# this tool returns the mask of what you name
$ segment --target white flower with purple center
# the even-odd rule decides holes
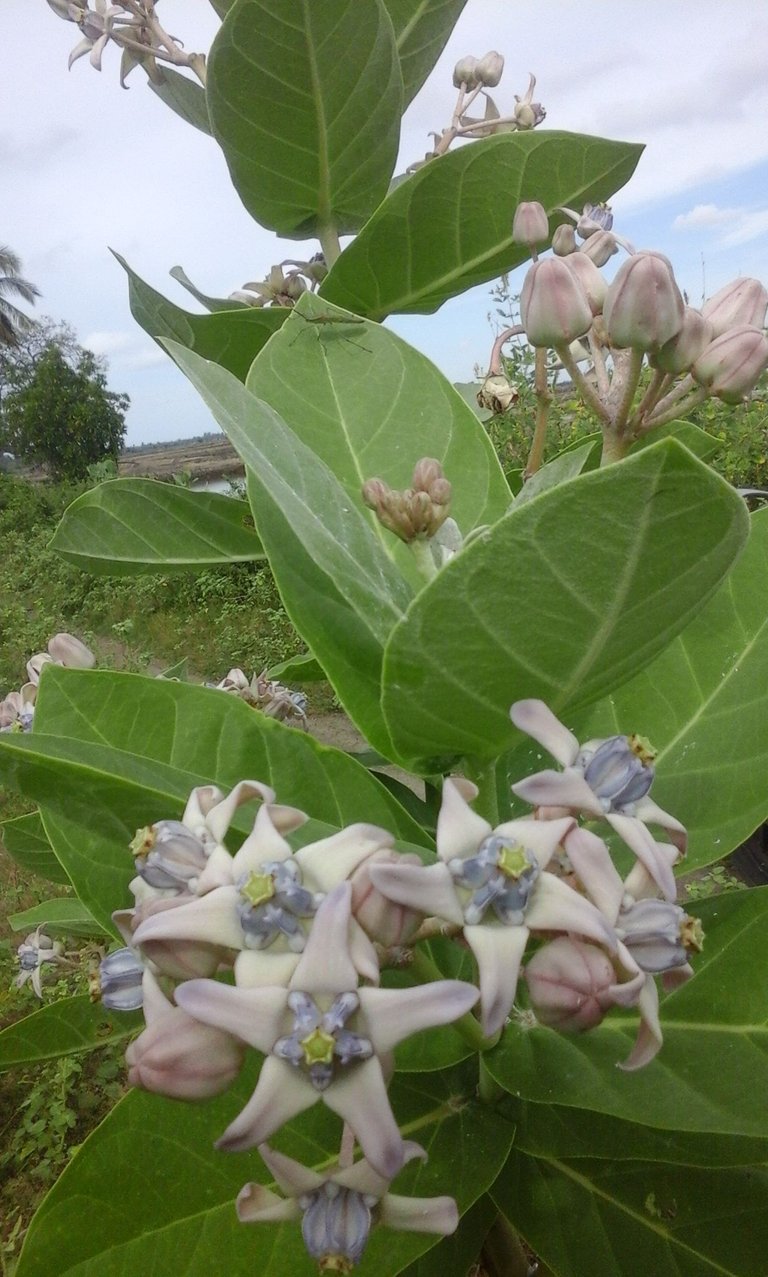
[[[304,951],[287,986],[231,987],[213,980],[193,980],[176,988],[175,1002],[192,1017],[232,1034],[266,1055],[253,1097],[218,1142],[218,1147],[238,1151],[263,1143],[286,1122],[321,1100],[350,1126],[374,1171],[390,1179],[402,1166],[406,1151],[388,1101],[384,1069],[389,1067],[389,1054],[399,1041],[424,1028],[450,1023],[465,1014],[477,1001],[477,989],[463,982],[446,980],[406,989],[358,988],[358,973],[349,950],[351,886],[342,882],[320,905]]]
[[[646,827],[649,822],[664,829],[681,854],[685,852],[687,837],[685,827],[648,797],[654,777],[654,751],[641,736],[617,736],[580,744],[576,737],[560,722],[541,700],[522,700],[512,706],[510,716],[514,724],[544,747],[562,765],[563,771],[544,770],[511,786],[514,794],[538,808],[549,808],[606,821],[616,832],[646,868],[666,898],[672,900],[676,893],[674,875],[668,857]]]
[[[489,1037],[501,1030],[514,1002],[521,960],[531,931],[574,932],[615,948],[617,938],[597,907],[545,868],[575,825],[572,816],[550,821],[513,820],[494,828],[468,806],[478,792],[474,784],[458,777],[445,781],[437,828],[438,863],[427,867],[411,865],[375,866],[371,871],[372,880],[385,896],[460,927],[478,963],[483,1031]]]

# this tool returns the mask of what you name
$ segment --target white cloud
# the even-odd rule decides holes
[[[135,333],[119,331],[95,331],[85,337],[82,344],[96,355],[111,356],[135,344],[136,337]]]
[[[686,230],[694,228],[718,226],[733,220],[735,217],[743,215],[744,210],[736,208],[719,208],[716,204],[697,204],[688,213],[680,214],[674,219],[673,229]]]
[[[677,230],[687,230],[717,228],[722,231],[714,243],[721,248],[730,248],[752,241],[768,232],[768,209],[752,209],[745,207],[730,207],[720,208],[714,204],[698,204],[687,213],[678,215],[673,221],[673,228]]]

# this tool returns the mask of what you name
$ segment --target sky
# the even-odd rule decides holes
[[[83,58],[67,71],[67,55],[80,37],[76,26],[58,19],[45,0],[3,0],[0,4],[0,240],[21,256],[24,275],[42,290],[37,312],[72,324],[82,344],[107,357],[111,387],[130,394],[128,444],[194,436],[217,428],[205,407],[170,361],[131,319],[124,274],[108,250],[117,249],[143,278],[187,310],[198,307],[167,274],[178,263],[203,290],[220,296],[266,274],[273,262],[314,253],[318,245],[282,241],[250,220],[231,185],[221,153],[212,139],[186,125],[151,94],[139,69],[122,91],[118,78],[119,50],[106,49],[101,75]],[[467,0],[466,8],[432,76],[404,117],[399,172],[429,148],[428,134],[448,124],[453,107],[452,69],[459,56],[497,50],[506,58],[505,73],[493,96],[504,115],[535,72],[549,127],[647,144],[633,179],[612,200],[616,228],[639,248],[656,248],[672,258],[679,283],[695,306],[738,274],[768,279],[768,8],[764,0],[590,0]],[[490,283],[445,304],[435,316],[398,317],[387,322],[456,381],[469,380],[477,366],[486,364],[492,339]],[[163,0],[157,9],[165,26],[191,49],[207,52],[219,22],[208,0]],[[523,268],[510,279],[513,293],[521,288]]]

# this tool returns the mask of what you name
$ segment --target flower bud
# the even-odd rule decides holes
[[[658,974],[687,964],[690,951],[701,952],[704,936],[700,921],[686,914],[681,907],[668,901],[642,898],[621,913],[616,925],[617,933],[641,969],[652,974]]]
[[[552,238],[552,248],[554,253],[558,256],[564,257],[573,253],[577,250],[577,247],[574,228],[570,224],[564,223],[556,228]]]
[[[603,311],[604,319],[610,341],[616,346],[643,352],[658,348],[674,337],[681,329],[684,316],[685,304],[669,264],[662,256],[651,252],[638,252],[622,264],[607,291]]]
[[[587,333],[592,323],[592,313],[588,299],[580,283],[568,268],[565,258],[553,257],[536,262],[529,270],[524,281],[521,297],[521,317],[529,342],[534,346],[564,346]]]
[[[94,667],[96,663],[96,658],[89,648],[76,637],[67,633],[58,633],[48,642],[48,652],[55,663],[70,668],[89,669]]]
[[[139,946],[143,958],[162,974],[172,979],[179,980],[213,976],[221,965],[232,965],[232,953],[224,947],[201,940],[184,940],[170,938],[145,940]],[[125,941],[132,945],[134,933],[144,920],[171,909],[182,908],[197,897],[180,894],[173,896],[158,896],[140,901],[133,909],[120,910],[113,913],[113,921]],[[142,883],[142,879],[136,879],[132,885]]]
[[[655,773],[654,764],[656,752],[647,740],[640,736],[618,735],[596,742],[594,748],[589,744],[583,747],[579,759],[583,768],[584,778],[597,797],[606,812],[621,812],[647,795],[652,785]]]
[[[519,392],[511,384],[506,376],[502,374],[489,374],[486,378],[477,394],[477,401],[479,406],[497,414],[505,412],[516,403],[519,397]]]
[[[702,311],[704,318],[709,320],[713,329],[713,337],[718,337],[731,328],[737,326],[748,325],[760,328],[764,326],[768,301],[768,292],[759,280],[746,277],[740,277],[726,285],[704,304]]]
[[[27,673],[31,684],[38,685],[43,667],[48,663],[52,663],[52,657],[47,653],[35,653],[26,664]]]
[[[83,15],[85,7],[85,0],[81,0],[81,3],[76,4],[71,0],[47,0],[47,2],[56,15],[63,19],[72,22],[78,22]]]
[[[514,215],[512,231],[512,239],[516,244],[530,247],[534,245],[546,243],[549,238],[549,230],[547,214],[543,206],[538,201],[525,201],[518,204]]]
[[[244,1045],[224,1031],[201,1023],[166,999],[151,975],[146,976],[145,1014],[148,1018],[147,1028],[125,1050],[129,1084],[171,1098],[187,1100],[204,1099],[220,1094],[230,1086],[240,1070],[245,1049]]]
[[[149,885],[158,889],[179,892],[195,890],[197,880],[208,862],[203,842],[182,822],[174,820],[162,820],[152,825],[138,830],[130,845],[137,871]]]
[[[477,87],[478,83],[478,58],[468,55],[459,60],[455,66],[453,74],[453,83],[455,88],[461,88],[462,84],[468,89]]]
[[[142,986],[143,964],[131,948],[121,948],[107,955],[100,963],[94,997],[100,997],[102,1004],[110,1010],[121,1011],[135,1010],[142,1006],[143,999]]]
[[[710,394],[732,404],[740,403],[750,394],[768,365],[768,340],[759,328],[748,325],[742,325],[727,330],[707,347],[695,362],[691,370],[693,378],[708,390]]]
[[[533,1009],[539,1022],[562,1032],[581,1032],[595,1027],[614,1003],[612,989],[616,984],[616,973],[607,955],[594,945],[561,937],[544,945],[530,960],[524,972]]]
[[[524,131],[531,130],[543,121],[546,116],[546,112],[540,103],[517,101],[513,111],[515,121],[519,130]]]
[[[395,903],[382,894],[372,881],[370,870],[372,866],[381,864],[394,865],[412,864],[421,865],[420,858],[414,853],[401,853],[388,849],[381,849],[367,857],[351,876],[352,894],[352,914],[371,939],[387,948],[406,945],[423,921],[423,913]]]
[[[434,536],[450,512],[451,484],[444,476],[439,462],[430,458],[422,458],[414,469],[411,488],[403,491],[393,490],[378,477],[365,482],[362,489],[363,502],[375,512],[381,524],[407,543],[417,539],[428,539]]]
[[[579,247],[579,251],[589,257],[597,267],[601,267],[607,263],[610,258],[618,252],[618,243],[616,237],[609,231],[599,231],[594,233]]]
[[[592,260],[584,253],[575,252],[564,258],[566,266],[570,269],[581,285],[587,297],[592,314],[596,315],[601,313],[608,287],[606,281]]]
[[[504,68],[504,57],[496,51],[489,51],[477,64],[475,70],[476,82],[487,87],[495,87],[499,84]]]
[[[714,335],[711,324],[697,309],[685,306],[683,324],[679,333],[649,357],[653,367],[670,374],[676,375],[689,370],[713,339]]]

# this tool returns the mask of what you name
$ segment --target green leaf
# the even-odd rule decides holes
[[[267,670],[267,678],[289,683],[293,680],[300,682],[310,682],[326,680],[325,672],[312,654],[308,653],[288,658]]]
[[[516,734],[507,714],[513,700],[540,696],[555,710],[583,706],[613,690],[650,662],[703,607],[739,554],[748,531],[748,515],[734,490],[675,441],[668,439],[613,466],[579,476],[518,507],[454,557],[416,598],[389,640],[385,657],[383,708],[399,757],[426,760],[442,753],[492,758],[511,746]]]
[[[281,0],[279,7],[267,0],[240,0],[227,15],[210,51],[206,94],[213,131],[224,152],[236,190],[248,211],[264,226],[287,238],[311,238],[330,226],[343,233],[357,230],[384,198],[396,158],[402,105],[402,80],[392,27],[381,0]]]
[[[452,1277],[465,1274],[469,1277],[475,1272],[474,1263],[478,1258],[484,1240],[498,1212],[497,1208],[490,1195],[486,1194],[461,1218],[458,1230],[453,1235],[443,1239],[413,1264],[401,1272],[403,1277]]]
[[[409,489],[415,463],[424,456],[438,459],[453,487],[451,514],[465,535],[477,526],[497,521],[510,507],[510,492],[487,432],[444,376],[426,357],[380,325],[357,322],[355,327],[330,322],[353,317],[305,293],[281,334],[257,357],[246,382],[247,388],[277,411],[289,427],[336,476],[354,507],[363,512],[373,531],[417,589],[424,583],[409,549],[364,509],[360,491],[365,480],[378,476],[395,489]]]
[[[466,0],[383,0],[393,25],[402,73],[404,92],[403,108],[407,107],[424,83],[436,63],[466,4]]]
[[[206,358],[222,365],[243,382],[254,358],[273,333],[280,328],[288,312],[280,308],[239,307],[206,315],[192,314],[178,307],[144,282],[119,254],[112,252],[129,275],[129,305],[134,319],[152,338],[171,338]]]
[[[515,501],[516,509],[533,498],[569,479],[577,477],[587,467],[594,450],[594,443],[586,442],[580,447],[566,450],[546,464],[525,482]]]
[[[0,775],[45,802],[44,821],[51,843],[70,876],[82,902],[111,931],[111,912],[128,900],[127,887],[135,869],[127,847],[137,828],[162,818],[178,818],[193,786],[214,782],[226,792],[244,778],[257,778],[276,789],[279,801],[298,806],[313,818],[305,833],[310,840],[356,821],[378,823],[409,844],[429,845],[430,839],[377,779],[347,755],[267,717],[227,693],[192,685],[104,671],[75,671],[49,665],[42,678],[34,732],[0,735]]]
[[[237,0],[209,0],[219,17],[223,20],[236,1]]]
[[[378,321],[393,313],[433,313],[449,298],[512,270],[528,259],[527,249],[512,242],[512,224],[515,207],[522,200],[538,199],[551,215],[559,205],[579,208],[588,200],[606,200],[630,179],[643,147],[568,133],[537,132],[506,134],[471,143],[430,162],[393,189],[352,244],[345,249],[321,287],[320,295],[340,306]]]
[[[52,934],[62,933],[75,935],[94,936],[102,934],[103,929],[90,912],[79,900],[66,897],[60,897],[36,905],[22,912],[8,915],[8,924],[14,931],[30,931],[40,926]]]
[[[82,494],[67,509],[50,544],[65,560],[89,572],[116,576],[140,573],[198,570],[235,562],[248,562],[264,558],[264,552],[253,525],[247,502],[215,493],[199,492],[152,480],[127,478],[108,481]]]
[[[88,995],[80,995],[45,1005],[27,1017],[14,1023],[0,1032],[0,1070],[101,1048],[131,1036],[143,1025],[143,1018],[140,1012],[116,1013],[109,1011],[98,1002],[93,1003]]]
[[[170,269],[169,274],[176,281],[210,312],[227,311],[238,309],[244,309],[248,307],[248,303],[230,298],[216,298],[202,292],[188,277],[182,267],[177,265]]]
[[[765,967],[768,929],[768,887],[725,894],[694,906],[707,932],[704,954],[695,960],[696,977],[662,1000],[660,1017],[665,1041],[657,1059],[641,1070],[626,1074],[615,1066],[629,1055],[637,1024],[635,1016],[611,1013],[600,1026],[579,1036],[560,1035],[550,1029],[509,1024],[499,1045],[485,1056],[486,1066],[502,1087],[520,1099],[592,1111],[665,1130],[767,1138],[768,1112],[762,1100],[768,1085],[768,984],[757,976]]]
[[[169,342],[170,353],[202,396],[249,469],[249,494],[258,530],[289,617],[326,672],[345,709],[372,745],[391,758],[391,744],[380,711],[381,667],[385,642],[410,600],[410,590],[362,510],[353,504],[330,469],[294,434],[268,405],[259,401],[224,370]]]
[[[606,1162],[537,1160],[514,1151],[491,1192],[500,1209],[557,1277],[584,1277],[585,1273],[618,1274],[627,1277],[763,1277],[768,1239],[768,1171],[739,1169],[710,1171],[640,1162],[617,1166]]]
[[[711,435],[690,421],[680,420],[671,422],[650,432],[633,445],[632,452],[652,445],[660,439],[670,437],[675,438],[703,461],[707,461],[722,449],[722,441]]]
[[[185,121],[201,131],[210,135],[211,129],[206,100],[205,90],[197,81],[174,70],[167,66],[163,66],[162,71],[163,78],[162,83],[157,83],[153,80],[148,80],[149,87],[160,99]]]
[[[743,555],[705,609],[654,662],[573,726],[583,740],[637,730],[651,739],[658,750],[653,798],[678,816],[690,831],[689,854],[681,868],[683,872],[715,862],[742,843],[768,816],[768,621],[765,604],[765,583],[768,578],[768,509],[752,514],[749,540]]]
[[[61,1277],[123,1277],[128,1272],[178,1272],[191,1277],[225,1273],[230,1277],[284,1277],[288,1273],[309,1273],[311,1268],[297,1224],[239,1226],[234,1213],[234,1198],[247,1179],[269,1180],[255,1151],[244,1155],[215,1152],[212,1143],[248,1099],[254,1078],[244,1077],[228,1094],[203,1104],[182,1104],[139,1092],[129,1094],[86,1141],[42,1204],[30,1227],[15,1277],[37,1277],[46,1272]],[[487,1191],[503,1165],[515,1129],[468,1095],[474,1088],[471,1072],[457,1070],[393,1080],[389,1098],[409,1137],[421,1143],[429,1153],[429,1163],[411,1164],[393,1183],[394,1192],[423,1197],[451,1193],[464,1213]],[[338,1156],[340,1122],[320,1103],[279,1132],[280,1151],[324,1171]],[[356,1273],[361,1277],[392,1277],[440,1240],[434,1236],[375,1228]],[[83,1204],[87,1203],[88,1227],[83,1227]]]
[[[69,878],[57,858],[50,845],[39,813],[36,812],[1,823],[0,830],[4,847],[10,856],[24,868],[51,882],[69,885]]]
[[[768,1138],[754,1138],[653,1128],[591,1111],[540,1103],[520,1102],[509,1096],[504,1101],[503,1112],[516,1126],[515,1147],[527,1154],[537,1157],[572,1160],[586,1158],[616,1161],[645,1161],[704,1167],[746,1166],[768,1161]]]

